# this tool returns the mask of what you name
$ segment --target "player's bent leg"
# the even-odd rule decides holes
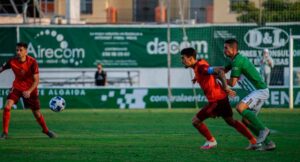
[[[257,139],[257,143],[261,143],[264,142],[268,143],[270,142],[267,138],[269,135],[270,134],[270,130],[261,123],[261,126],[265,127],[263,128],[265,129],[261,129],[262,127],[260,128],[259,126],[258,129],[254,123],[250,123],[249,126],[250,127],[256,127],[257,131],[259,130],[258,138]],[[258,112],[259,113],[264,102],[264,100],[258,99],[256,99],[255,106],[251,106],[253,107],[250,109],[254,111],[256,116],[257,116]]]
[[[266,151],[270,151],[275,149],[276,147],[275,143],[267,138],[266,138],[264,142],[260,144],[254,145],[256,146],[250,145],[245,149],[249,150],[253,150],[256,149],[254,150]],[[249,129],[250,129],[252,133],[258,137],[259,135],[259,130],[256,130],[254,127],[247,119],[243,118],[242,121],[248,128]]]
[[[36,120],[42,128],[44,133],[47,133],[49,130],[47,126],[46,127],[46,123],[42,114],[40,111],[41,110],[32,110],[32,112]]]
[[[54,132],[49,130],[47,126],[43,116],[39,109],[38,110],[34,110],[32,109],[33,114],[36,120],[42,128],[43,129],[42,132],[47,135],[48,135],[49,138],[55,138],[56,136],[56,134]]]
[[[236,120],[235,120],[231,117],[226,117],[228,118],[224,118],[224,119],[228,125],[232,126],[233,127],[240,133],[250,141],[248,142],[252,145],[256,144],[256,139],[247,128],[244,124]]]
[[[240,133],[244,136],[253,144],[254,144],[256,143],[256,139],[255,138],[247,128],[244,124],[236,120],[235,120],[231,117],[226,117],[228,118],[224,118],[224,119],[228,125],[232,126],[233,127]]]
[[[248,129],[256,136],[260,135],[259,134],[259,130],[254,127],[246,118],[242,118],[242,123],[246,126],[247,126]]]
[[[206,125],[196,116],[194,116],[192,120],[192,122],[193,126],[197,129],[199,133],[203,135],[206,139],[206,141],[202,147],[201,145],[201,149],[209,149],[213,148],[217,146],[217,143],[215,139],[211,134]]]
[[[261,145],[260,143],[264,142],[269,134],[270,133],[269,129],[265,127],[261,121],[259,120],[258,119],[255,113],[254,113],[250,110],[248,105],[246,103],[242,102],[240,102],[237,106],[237,111],[244,117],[242,118],[246,118],[257,131],[259,131],[259,134],[257,139],[257,143]],[[251,105],[251,99],[249,100],[250,102],[249,102]]]
[[[203,135],[208,141],[213,139],[213,136],[212,135],[205,124],[196,116],[194,116],[192,120],[192,122],[193,126],[197,129],[199,133]]]
[[[255,128],[247,119],[243,118],[242,121],[253,134],[258,137],[259,135],[259,130],[255,129]],[[267,145],[272,141],[268,139],[268,136],[264,142],[265,145]]]
[[[246,103],[240,102],[237,106],[237,108],[236,106],[238,112],[242,115],[242,117],[247,119],[256,129],[260,130],[264,130],[266,128],[260,120],[258,120],[258,119],[255,113],[254,113],[250,110],[248,105]]]
[[[14,101],[15,100],[9,99],[8,99],[4,108],[3,113],[3,129],[2,133],[0,137],[0,139],[7,139],[8,135],[8,131],[10,119],[10,112],[12,105],[13,107]]]

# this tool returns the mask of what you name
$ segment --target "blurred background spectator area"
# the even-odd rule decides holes
[[[173,23],[181,23],[180,15],[183,14],[184,20],[188,23],[250,23],[283,22],[300,21],[300,4],[299,0],[211,0],[127,0],[0,0],[0,19],[1,24],[36,23],[51,24],[62,24],[67,23],[66,18],[77,19],[72,23],[96,24],[111,23],[125,24],[132,23],[166,23],[167,12],[166,7],[170,1],[170,21]],[[181,7],[183,13],[178,13]],[[70,12],[73,17],[68,16]],[[75,8],[75,13],[71,10]]]

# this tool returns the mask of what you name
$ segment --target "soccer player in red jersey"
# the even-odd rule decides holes
[[[8,96],[3,112],[3,131],[0,137],[0,139],[7,139],[8,135],[8,131],[10,118],[10,111],[12,106],[17,103],[20,98],[23,98],[24,104],[26,108],[31,108],[33,114],[39,124],[42,128],[42,132],[49,136],[50,138],[54,138],[56,136],[54,132],[50,131],[47,127],[43,116],[40,110],[40,102],[38,96],[38,91],[37,87],[39,82],[39,75],[38,64],[34,58],[27,55],[27,43],[18,43],[16,46],[16,57],[14,57],[9,60],[0,67],[0,73],[5,70],[11,68],[15,76],[15,81],[14,79],[13,85]]]
[[[256,143],[256,139],[250,132],[245,125],[237,120],[233,119],[233,113],[228,99],[228,95],[235,96],[235,91],[231,90],[227,85],[224,72],[218,68],[214,68],[209,65],[205,59],[196,60],[196,53],[195,49],[191,48],[186,48],[181,51],[181,58],[182,62],[186,68],[191,68],[194,70],[195,78],[193,79],[193,83],[198,82],[200,86],[203,90],[206,97],[209,103],[206,105],[193,117],[192,122],[193,126],[206,138],[206,143],[200,148],[205,149],[210,149],[217,146],[217,142],[213,135],[210,132],[207,127],[204,123],[204,120],[208,118],[222,117],[230,127],[231,126],[234,128],[249,140],[250,144],[255,145]],[[222,84],[221,84],[216,80],[218,77]]]

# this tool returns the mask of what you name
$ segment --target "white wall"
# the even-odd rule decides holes
[[[122,77],[126,78],[127,74],[127,71],[132,71],[132,74],[138,74],[140,77],[134,79],[139,82],[133,86],[136,87],[164,87],[164,88],[168,87],[167,74],[167,68],[103,68],[107,73],[108,80],[118,77]],[[86,77],[86,81],[93,81],[94,76],[96,69],[92,68],[84,69],[65,69],[61,68],[53,69],[46,69],[40,68],[40,81],[46,78],[52,77],[65,78],[64,80],[68,80],[68,78],[75,78],[79,76],[82,76],[82,72],[85,72],[84,76]],[[191,82],[192,78],[191,73],[191,69],[179,68],[172,68],[171,71],[171,87],[175,88],[176,87],[193,87]],[[5,88],[11,87],[14,78],[13,74],[11,70],[6,70],[0,74],[0,83],[1,83],[0,87],[7,87]],[[93,82],[92,84],[87,84],[84,86],[92,87],[94,86]],[[129,85],[121,84],[117,86],[125,87]],[[81,87],[83,85],[76,85]],[[42,85],[39,86],[42,87]]]
[[[166,68],[157,68],[155,69],[140,69],[140,86],[143,87],[166,87],[168,86],[168,82],[167,77],[168,79],[168,73]],[[192,87],[191,81],[192,79],[192,77],[190,73],[190,69],[180,68],[175,68],[171,69],[171,87]]]
[[[8,69],[9,70],[6,70],[1,73],[0,74],[0,87],[3,88],[8,88],[12,86],[12,83],[14,79],[14,76],[12,70]]]

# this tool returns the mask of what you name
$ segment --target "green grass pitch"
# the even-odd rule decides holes
[[[292,111],[285,109],[264,109],[259,116],[272,130],[271,139],[275,141],[277,145],[277,150],[268,152],[250,151],[243,150],[248,145],[248,141],[232,128],[227,126],[221,118],[213,119],[208,119],[206,122],[209,128],[218,141],[218,147],[211,150],[200,150],[198,147],[204,143],[204,139],[192,126],[191,119],[197,111],[196,109],[178,109],[168,110],[164,109],[130,110],[101,110],[95,109],[67,110],[59,113],[55,113],[48,110],[44,109],[42,110],[49,128],[57,133],[59,137],[55,139],[50,139],[42,133],[40,128],[29,110],[12,110],[11,118],[9,139],[0,141],[0,162],[7,162],[23,161],[34,162],[62,162],[67,161],[71,162],[94,161],[143,161],[160,162],[176,161],[180,162],[203,161],[211,162],[214,161],[230,162],[237,161],[254,161],[269,162],[276,161],[281,162],[300,161],[300,109]],[[235,118],[242,118],[236,113],[234,113]],[[2,110],[0,114],[2,118]]]

